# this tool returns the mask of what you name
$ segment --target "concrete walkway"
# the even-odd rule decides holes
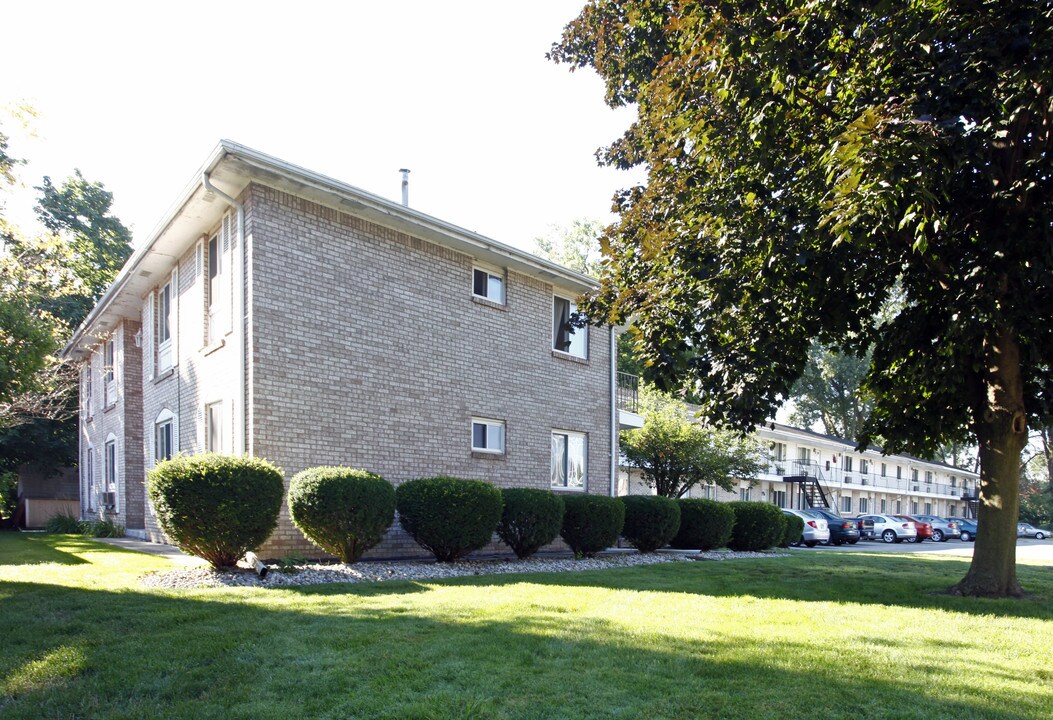
[[[194,556],[188,555],[175,546],[150,542],[127,537],[123,538],[94,538],[101,542],[125,549],[163,557],[176,564],[190,567],[203,565],[207,564],[205,560]]]

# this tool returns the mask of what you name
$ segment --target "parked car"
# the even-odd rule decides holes
[[[840,545],[844,543],[854,544],[858,543],[860,536],[859,524],[857,518],[844,518],[826,510],[813,508],[804,512],[826,520],[830,533],[829,542],[834,545]]]
[[[960,531],[956,522],[950,519],[938,516],[926,515],[917,515],[916,519],[929,523],[932,527],[932,542],[944,542],[951,538],[960,538]]]
[[[799,547],[803,544],[809,547],[814,547],[821,542],[829,541],[830,537],[830,532],[826,519],[821,517],[816,517],[805,511],[784,509],[783,513],[789,515],[795,515],[801,518],[804,523],[803,533],[801,538],[795,545]]]
[[[870,537],[881,540],[887,543],[899,543],[906,539],[917,539],[917,530],[914,522],[903,518],[886,515],[866,515],[859,518],[864,521],[864,526]]]
[[[1018,537],[1033,537],[1040,540],[1053,536],[1053,532],[1047,529],[1037,528],[1030,524],[1031,523],[1018,523],[1017,528],[1017,533]]]
[[[932,525],[919,519],[915,516],[899,515],[895,515],[891,517],[908,521],[914,523],[916,530],[916,537],[913,539],[907,537],[907,542],[912,543],[917,542],[921,542],[927,539],[932,539],[933,535],[933,529]]]
[[[959,526],[961,540],[966,542],[975,541],[977,529],[977,525],[975,521],[967,519],[959,519],[957,522]]]

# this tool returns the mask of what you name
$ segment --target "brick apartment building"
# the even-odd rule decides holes
[[[229,141],[222,141],[155,231],[142,243],[69,343],[64,354],[81,363],[80,472],[82,517],[107,517],[125,525],[131,535],[163,540],[143,488],[146,473],[161,458],[207,451],[264,457],[283,469],[287,478],[307,467],[330,464],[364,467],[394,482],[440,473],[487,480],[501,486],[525,486],[610,495],[617,489],[617,454],[612,451],[619,426],[640,425],[640,417],[618,410],[613,329],[574,329],[566,323],[579,295],[594,286],[590,278],[498,242]],[[284,508],[278,529],[261,551],[271,557],[313,549],[291,524]],[[415,548],[396,527],[372,555],[396,554]]]

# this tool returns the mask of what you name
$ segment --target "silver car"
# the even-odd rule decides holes
[[[1045,539],[1047,537],[1053,536],[1050,530],[1035,527],[1029,523],[1018,523],[1017,528],[1017,537],[1032,537],[1039,540]]]
[[[916,518],[932,525],[932,542],[943,542],[951,538],[961,538],[961,532],[957,522],[950,519],[938,516],[924,515],[915,515]]]
[[[906,539],[917,538],[917,529],[913,522],[899,519],[885,515],[864,515],[859,517],[863,521],[869,538],[880,539],[887,543],[899,543]]]
[[[783,513],[789,515],[795,515],[801,518],[804,523],[802,538],[794,545],[799,547],[803,544],[810,548],[815,546],[822,542],[828,542],[830,538],[830,531],[826,520],[798,510],[790,510],[784,509]]]

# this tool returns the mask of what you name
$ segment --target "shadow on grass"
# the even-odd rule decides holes
[[[45,533],[19,534],[4,538],[5,542],[0,543],[0,565],[25,565],[41,563],[53,563],[65,565],[78,565],[88,563],[76,553],[98,553],[125,552],[125,550],[98,542],[80,535],[68,534]]]
[[[450,718],[653,718],[713,717],[736,719],[775,717],[843,718],[843,709],[836,703],[816,703],[816,698],[849,699],[854,717],[1025,719],[1050,700],[1043,685],[993,692],[974,688],[968,679],[925,666],[912,673],[863,667],[863,676],[841,668],[843,649],[821,647],[809,639],[755,639],[746,645],[732,631],[691,635],[688,617],[681,637],[672,628],[658,636],[642,634],[610,619],[562,612],[558,600],[537,591],[527,599],[503,592],[516,611],[494,610],[486,593],[435,593],[445,598],[412,599],[422,589],[407,582],[380,594],[377,586],[326,586],[283,595],[250,592],[236,597],[207,590],[187,597],[138,592],[115,592],[18,582],[7,584],[0,630],[7,646],[0,658],[0,713],[6,718],[71,717],[273,718],[302,717]],[[621,584],[596,583],[596,587],[648,586],[621,571]],[[982,672],[1012,673],[993,664]]]

